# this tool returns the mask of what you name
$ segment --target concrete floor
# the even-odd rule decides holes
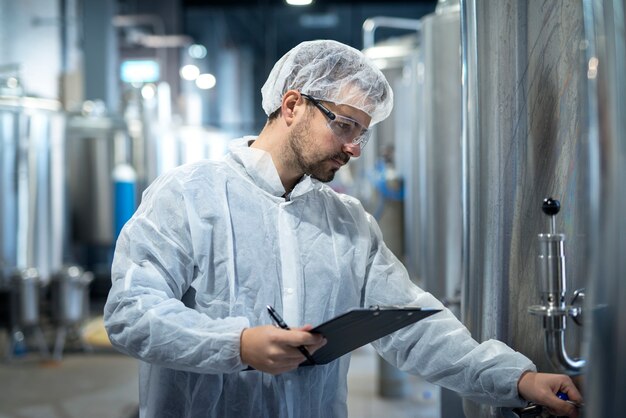
[[[137,414],[137,361],[105,348],[99,348],[90,353],[76,351],[66,352],[60,362],[42,362],[39,354],[33,353],[0,364],[0,418],[135,418]],[[348,405],[350,418],[440,418],[440,392],[438,388],[413,376],[407,378],[408,396],[400,400],[381,399],[377,394],[377,374],[379,358],[370,345],[353,352],[349,378],[349,394]],[[6,343],[0,339],[0,344]]]

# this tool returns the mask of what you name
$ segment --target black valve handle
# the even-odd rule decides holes
[[[559,201],[550,197],[544,199],[542,206],[542,210],[545,214],[549,216],[553,216],[557,214],[560,210],[561,205]]]

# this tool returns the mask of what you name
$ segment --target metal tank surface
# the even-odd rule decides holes
[[[126,127],[122,122],[115,119],[103,116],[93,116],[71,115],[68,120],[67,133],[68,172],[69,192],[70,191],[73,222],[76,228],[74,240],[85,245],[110,245],[114,244],[113,209],[113,192],[112,175],[115,164],[115,148],[116,136],[125,134]]]
[[[113,173],[117,163],[127,162],[131,153],[126,124],[121,120],[101,114],[86,114],[68,114],[67,125],[67,179],[69,199],[69,210],[72,229],[72,258],[80,265],[93,272],[98,280],[94,280],[94,288],[96,292],[108,291],[111,255],[115,241],[114,208],[114,186]]]
[[[377,160],[385,159],[387,184],[391,183],[391,172],[395,173],[395,179],[401,184],[402,198],[397,200],[381,197],[385,191],[377,190],[372,192],[372,201],[383,200],[383,204],[368,205],[367,183],[356,188],[366,206],[378,219],[388,245],[405,263],[412,277],[420,286],[448,303],[455,313],[459,314],[461,275],[462,214],[461,197],[461,85],[460,18],[458,1],[440,1],[435,11],[414,23],[401,19],[398,23],[414,29],[416,34],[384,41],[367,48],[364,52],[378,64],[394,89],[394,111],[390,117],[375,128],[370,151],[359,158],[355,178],[371,183],[371,172],[375,170]],[[461,412],[460,397],[449,391],[441,390],[442,417],[457,417]],[[380,369],[381,387],[391,387],[394,379],[387,379],[384,367]],[[383,18],[373,18],[371,23],[387,24]],[[386,388],[381,394],[394,392]],[[397,22],[393,19],[388,19],[390,25]]]
[[[497,2],[478,0],[461,0],[463,76],[463,271],[464,283],[462,307],[462,319],[477,340],[499,339],[534,361],[540,371],[550,372],[557,371],[549,361],[544,348],[544,332],[541,319],[528,314],[528,307],[540,301],[537,264],[538,250],[538,234],[550,232],[550,221],[541,211],[543,199],[550,196],[561,201],[562,207],[556,222],[556,230],[565,235],[564,249],[567,266],[567,291],[565,297],[570,299],[573,290],[583,287],[590,274],[589,264],[592,205],[592,152],[587,134],[586,76],[582,3],[573,2],[501,0]],[[467,417],[500,417],[507,411],[465,401],[464,410]],[[567,349],[575,358],[580,356],[581,329],[568,320],[567,333]]]
[[[7,305],[0,315],[0,326],[9,332],[9,346],[5,353],[7,359],[20,350],[27,334],[34,337],[42,357],[47,357],[48,351],[40,325],[40,309],[42,290],[62,267],[66,246],[66,209],[64,140],[65,118],[57,101],[19,96],[0,97],[0,220],[0,296]]]
[[[423,25],[418,70],[419,112],[415,114],[418,131],[417,143],[413,145],[415,170],[414,177],[407,181],[407,207],[418,207],[417,230],[411,231],[410,242],[416,242],[409,247],[419,251],[410,255],[421,269],[422,287],[444,302],[453,313],[460,318],[461,272],[463,232],[462,227],[462,181],[461,128],[462,124],[460,30],[460,9],[458,1],[440,1],[435,11],[421,19]],[[441,388],[441,418],[458,417],[462,414],[462,401],[457,393]],[[415,216],[410,211],[407,216]]]
[[[596,168],[593,187],[595,193],[592,226],[591,245],[594,250],[590,259],[591,269],[585,317],[585,337],[584,354],[589,363],[584,378],[584,392],[586,404],[584,417],[614,417],[623,416],[626,409],[626,399],[623,395],[626,387],[626,304],[626,285],[624,279],[626,268],[626,217],[623,212],[626,207],[626,188],[624,184],[626,173],[626,83],[624,76],[626,69],[626,0],[585,0],[584,4],[585,30],[589,40],[586,66],[589,82],[589,107],[591,115],[590,141],[596,153]]]
[[[30,268],[36,268],[41,282],[47,283],[52,275],[61,268],[66,244],[66,207],[64,139],[65,118],[57,101],[24,97],[0,97],[0,194],[0,232],[2,236],[0,243],[0,287],[7,286],[14,273]]]
[[[417,139],[415,160],[419,166],[414,187],[407,194],[413,206],[420,206],[419,229],[412,234],[413,238],[420,241],[419,263],[423,269],[423,287],[438,298],[443,300],[458,316],[460,307],[462,236],[462,206],[461,121],[462,117],[461,96],[460,17],[458,1],[441,2],[435,12],[422,18],[423,26],[419,70],[421,110],[416,116],[419,126],[419,135]]]
[[[406,260],[407,253],[406,244],[409,237],[405,233],[405,220],[410,217],[405,211],[406,181],[410,178],[405,169],[410,167],[406,158],[407,152],[414,143],[417,133],[415,129],[406,129],[413,119],[415,105],[417,57],[420,22],[416,20],[378,17],[364,21],[364,53],[374,61],[385,75],[394,92],[394,111],[391,116],[374,127],[373,136],[368,146],[368,150],[359,159],[352,161],[350,167],[354,175],[355,182],[350,193],[360,198],[366,208],[378,221],[388,246],[400,260]],[[403,398],[408,394],[407,374],[390,365],[379,357],[378,378],[378,394],[384,398]],[[403,28],[417,33],[373,44],[373,29],[383,26]]]

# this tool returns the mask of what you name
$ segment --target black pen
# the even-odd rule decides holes
[[[286,324],[279,314],[275,311],[273,307],[267,304],[267,309],[271,317],[276,324],[281,328],[285,330],[290,330],[289,326]],[[300,352],[304,355],[311,364],[316,364],[310,353],[308,351],[303,345],[297,347]]]

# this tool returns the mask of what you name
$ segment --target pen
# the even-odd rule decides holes
[[[558,391],[556,395],[559,398],[573,405],[578,408],[584,407],[584,404],[575,402],[569,399],[568,395],[566,393]]]
[[[274,309],[271,305],[267,305],[267,309],[269,314],[275,323],[281,328],[285,330],[290,330],[289,326],[288,326],[280,316]],[[300,352],[304,355],[311,364],[316,364],[310,353],[308,351],[303,345],[297,347]]]

